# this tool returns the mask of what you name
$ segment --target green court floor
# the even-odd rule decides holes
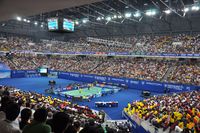
[[[101,94],[101,92],[102,88],[98,87],[93,87],[88,90],[87,88],[82,89],[81,91],[79,90],[74,90],[63,92],[61,93],[63,94],[67,94],[68,95],[77,97],[81,96],[85,97],[83,96],[90,96],[96,94]],[[104,88],[104,91],[109,91],[112,89]]]

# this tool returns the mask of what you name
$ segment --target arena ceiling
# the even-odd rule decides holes
[[[200,32],[200,0],[60,0],[60,4],[65,1],[72,3],[65,6],[61,4],[52,5],[50,4],[52,0],[43,0],[43,4],[39,4],[39,6],[33,2],[29,7],[30,9],[33,8],[33,10],[38,9],[39,11],[32,12],[28,9],[24,9],[20,11],[25,13],[22,17],[32,22],[30,23],[15,20],[5,21],[0,22],[0,31],[5,32],[21,34],[40,37],[41,38],[60,38],[60,40],[71,38],[76,38],[90,36],[100,37],[105,36],[120,36],[138,34],[156,34],[165,33],[169,34],[177,32]],[[60,34],[48,32],[47,27],[47,19],[51,17],[56,17],[58,16],[68,18],[73,20],[77,20],[80,22],[75,28],[75,32],[68,34]],[[152,10],[156,10],[156,15],[148,16],[145,12],[151,9]],[[127,13],[132,13],[132,16],[128,18],[124,16]],[[88,23],[83,23],[83,19],[88,18]],[[139,17],[134,16],[136,12],[140,13]],[[197,5],[198,9],[193,10],[193,6]],[[33,25],[35,21],[39,22],[37,26]],[[164,11],[169,10],[172,12],[168,14]],[[45,1],[47,2],[49,6],[45,6]],[[109,16],[111,20],[106,20]],[[185,9],[189,9],[189,11],[184,11]],[[40,25],[46,25],[41,28]],[[2,9],[0,7],[0,15]],[[117,17],[122,16],[122,19]],[[24,1],[31,1],[29,0],[24,0]],[[31,15],[37,13],[37,15]],[[102,20],[98,20],[99,17]],[[26,13],[25,10],[27,10],[27,15]],[[19,1],[23,1],[23,0],[18,0]],[[0,17],[1,20],[1,14]]]
[[[152,18],[159,19],[165,15],[167,15],[163,12],[170,9],[171,10],[173,14],[177,15],[180,17],[185,17],[185,12],[183,11],[185,7],[191,6],[196,3],[199,4],[199,0],[94,0],[89,2],[85,2],[85,0],[84,0],[85,4],[83,3],[79,3],[79,6],[74,6],[63,8],[58,8],[56,11],[55,8],[49,7],[51,11],[47,12],[43,11],[42,14],[34,15],[32,15],[28,18],[33,20],[31,21],[37,21],[37,18],[40,22],[42,17],[43,21],[47,20],[47,18],[57,16],[66,17],[70,18],[74,20],[79,19],[88,18],[90,22],[92,22],[98,24],[99,21],[96,19],[99,17],[103,17],[104,19],[104,24],[108,24],[106,22],[106,18],[110,16],[110,17],[122,15],[123,17],[126,12],[135,12],[139,11],[141,13],[141,17],[135,18],[126,18],[126,20],[130,20],[135,22],[139,22],[141,18],[145,15],[145,11],[149,10],[150,9],[156,10],[157,14],[158,15],[152,16],[150,17]],[[122,20],[118,19],[114,20],[110,22],[117,23],[122,23]],[[76,0],[70,5],[75,5],[76,1],[78,2],[80,0]],[[31,8],[36,8],[37,10],[37,7],[33,7]]]
[[[17,16],[22,16],[22,17],[26,16],[30,16],[51,11],[56,10],[73,7],[82,5],[89,4],[94,2],[103,1],[101,0],[0,0],[0,21],[11,19],[12,19]]]

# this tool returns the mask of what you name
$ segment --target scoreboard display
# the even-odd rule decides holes
[[[40,67],[39,72],[43,74],[47,74],[48,73],[48,69],[46,68],[41,68]]]
[[[63,30],[72,31],[73,33],[74,29],[74,21],[73,21],[69,19],[64,18],[63,21]]]
[[[55,18],[51,18],[47,19],[48,25],[48,30],[52,32],[74,32],[75,28],[75,26],[74,21],[66,18],[56,17]]]
[[[38,69],[38,73],[39,72],[41,76],[48,76],[48,68],[44,67],[39,67]]]
[[[48,21],[48,29],[51,30],[58,30],[59,29],[58,22],[58,18],[49,18]]]

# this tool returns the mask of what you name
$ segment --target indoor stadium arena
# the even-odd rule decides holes
[[[200,0],[0,0],[0,133],[200,133],[200,11]]]

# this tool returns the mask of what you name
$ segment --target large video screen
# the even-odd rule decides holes
[[[0,79],[3,78],[10,78],[11,72],[11,70],[0,70]]]
[[[47,74],[48,73],[48,69],[46,68],[40,68],[39,71],[41,74]]]
[[[11,72],[10,68],[5,64],[0,62],[0,79],[3,78],[10,78]]]
[[[48,21],[48,29],[51,30],[58,30],[58,18],[49,18]]]
[[[74,29],[74,21],[73,21],[69,19],[65,19],[64,17],[63,22],[63,30],[72,31],[73,33]]]

